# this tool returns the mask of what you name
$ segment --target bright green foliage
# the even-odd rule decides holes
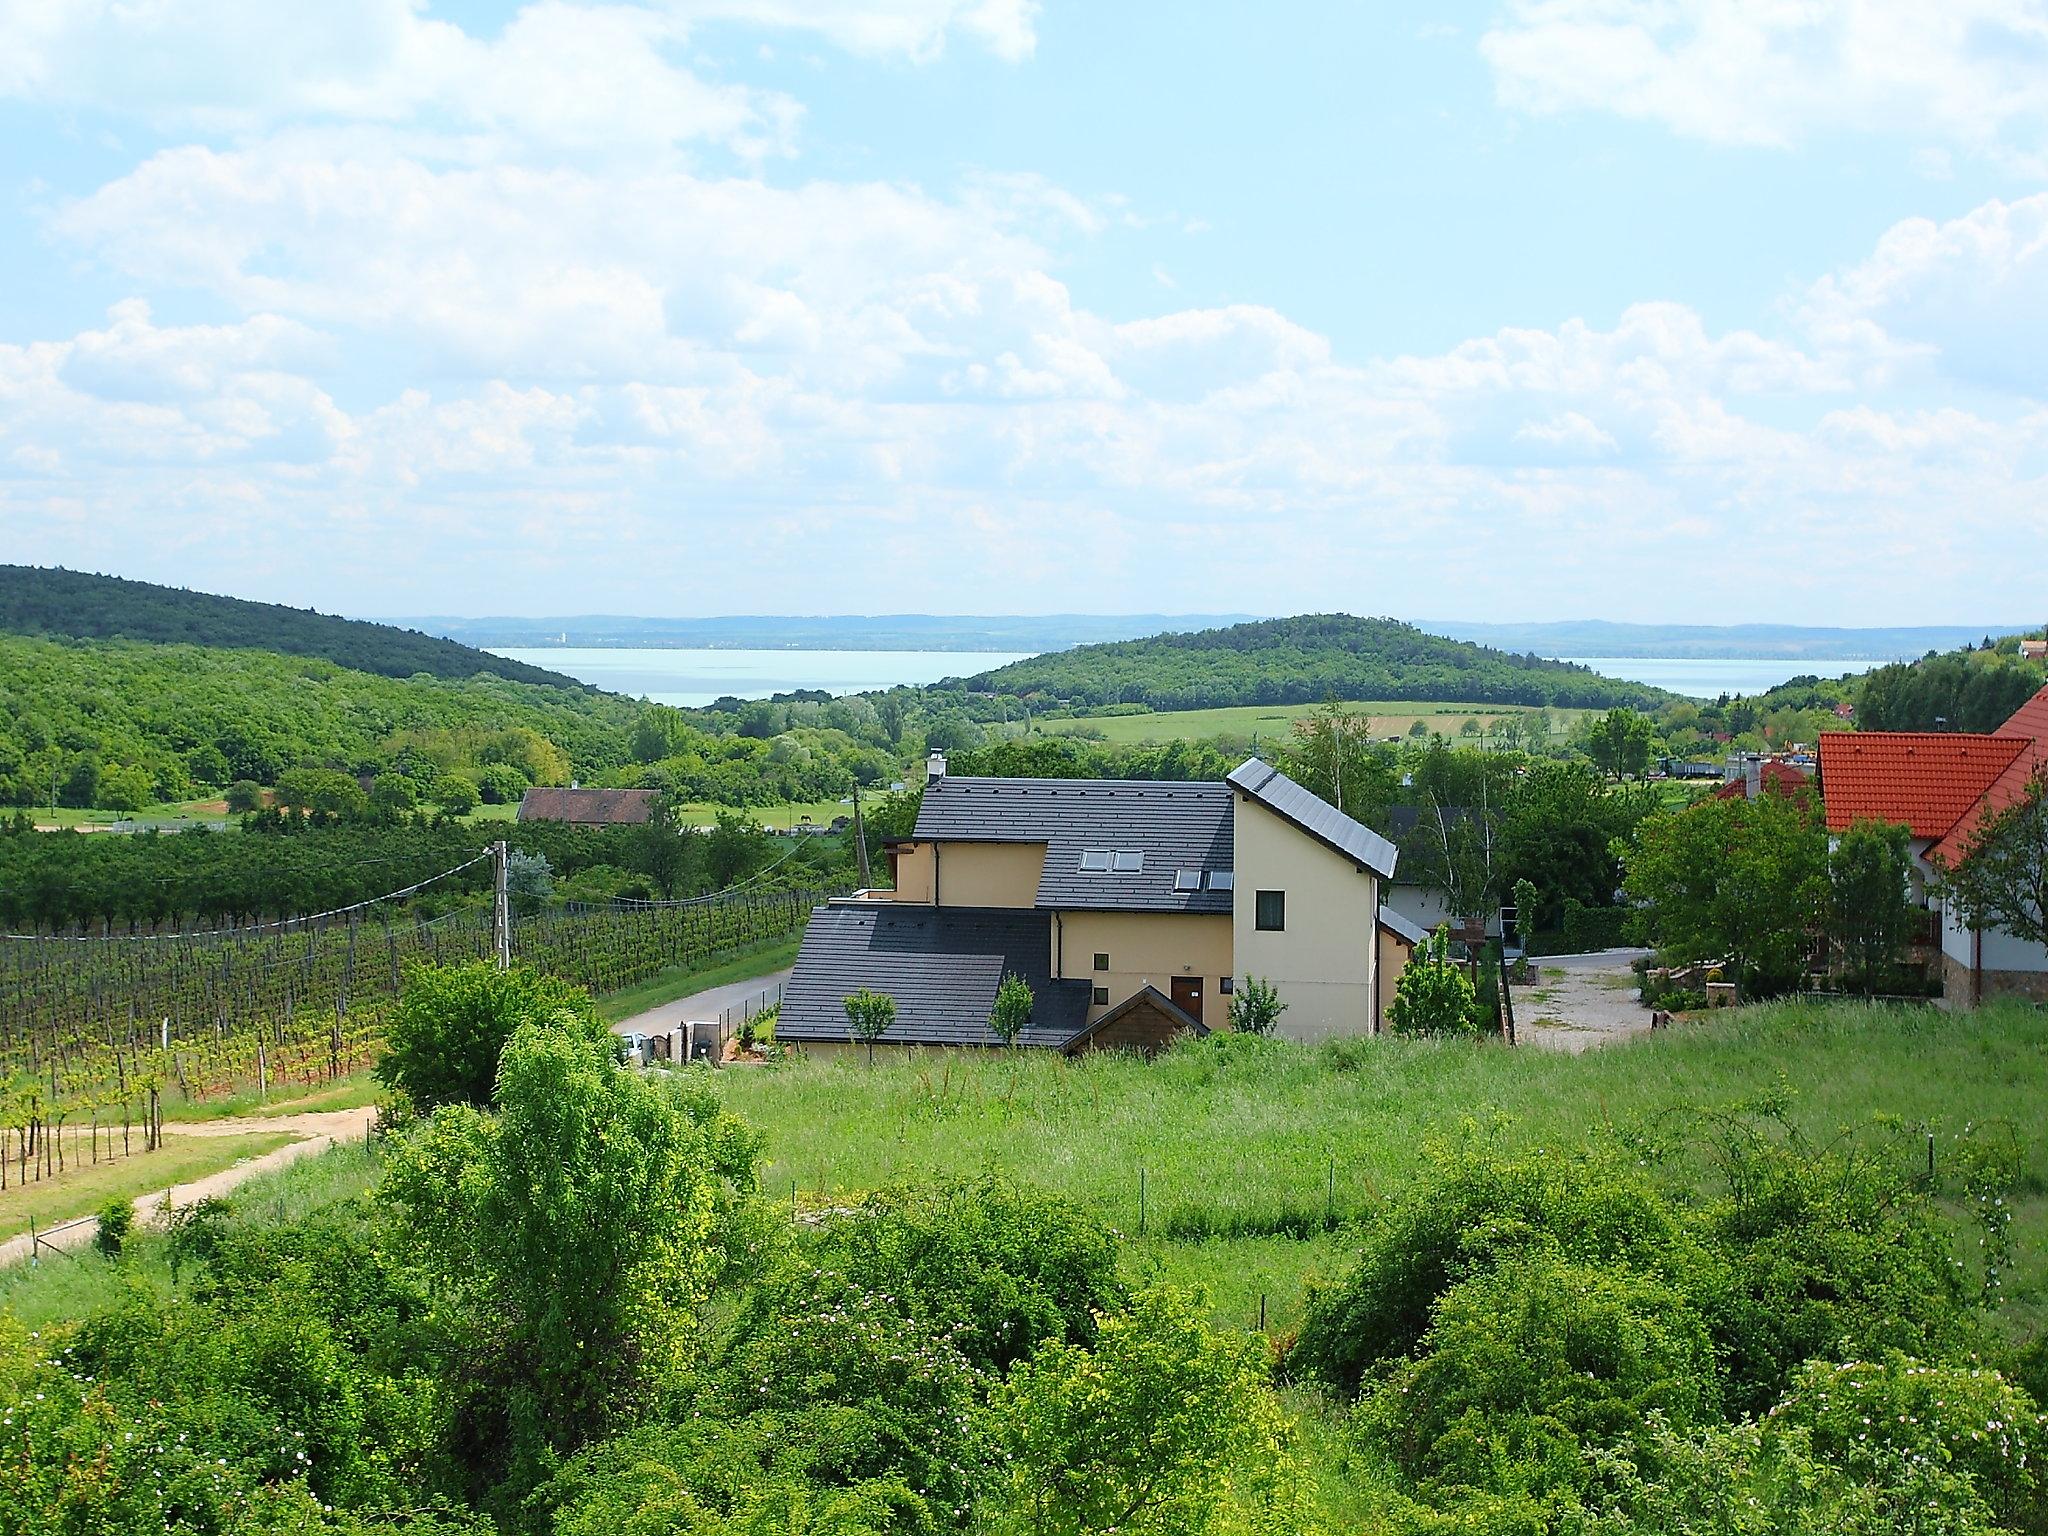
[[[407,969],[400,998],[387,1027],[387,1051],[375,1070],[380,1081],[405,1094],[412,1107],[424,1113],[447,1103],[487,1104],[491,1101],[502,1049],[521,1024],[541,1022],[566,1025],[590,1040],[609,1042],[611,1037],[590,996],[578,987],[518,966],[501,971],[488,961],[458,966],[417,966]]]
[[[1299,1530],[1301,1514],[1288,1483],[1285,1421],[1265,1384],[1262,1343],[1254,1337],[1217,1333],[1204,1322],[1199,1298],[1169,1288],[1141,1295],[1129,1312],[1103,1318],[1094,1348],[1054,1342],[1018,1368],[995,1398],[995,1410],[1010,1469],[1009,1507],[998,1529],[1043,1536],[1117,1532],[1185,1536],[1248,1530]]]
[[[1618,781],[1626,777],[1640,777],[1647,771],[1655,730],[1649,717],[1629,708],[1615,707],[1589,725],[1585,741],[1586,754],[1596,767]]]
[[[1278,991],[1269,980],[1248,974],[1238,979],[1230,1001],[1228,1014],[1231,1029],[1235,1032],[1263,1036],[1271,1034],[1288,1005],[1280,999]]]
[[[1029,1025],[1035,1001],[1031,988],[1021,976],[1011,973],[1004,976],[999,986],[992,1008],[989,1024],[991,1033],[1006,1046],[1011,1046]]]
[[[892,996],[862,988],[844,999],[843,1004],[849,1023],[850,1032],[855,1040],[867,1044],[869,1061],[872,1065],[874,1043],[882,1037],[895,1021],[896,1005]]]
[[[94,1243],[96,1250],[107,1257],[116,1257],[120,1254],[133,1224],[134,1212],[132,1202],[124,1198],[117,1198],[106,1203],[98,1211]]]
[[[525,1022],[504,1047],[493,1114],[448,1104],[393,1149],[384,1194],[402,1216],[404,1235],[478,1356],[464,1415],[481,1426],[502,1425],[503,1444],[480,1446],[475,1460],[525,1482],[551,1451],[570,1450],[645,1409],[691,1358],[701,1306],[727,1259],[719,1185],[751,1186],[756,1142],[743,1128],[679,1085],[620,1070],[609,1047],[574,1028]]]
[[[417,787],[411,779],[395,772],[386,772],[376,776],[372,782],[369,794],[369,803],[372,809],[389,816],[401,816],[417,808],[419,797]]]
[[[973,1180],[900,1187],[876,1193],[823,1228],[814,1253],[818,1264],[844,1272],[872,1291],[896,1298],[908,1316],[923,1319],[942,1331],[977,1369],[1003,1372],[1050,1340],[1087,1345],[1095,1339],[1098,1315],[1121,1308],[1127,1298],[1117,1272],[1117,1244],[1107,1231],[1068,1204],[992,1173]]]
[[[1717,1409],[1720,1393],[1711,1338],[1697,1312],[1670,1284],[1618,1265],[1572,1261],[1553,1250],[1539,1249],[1473,1275],[1443,1293],[1415,1353],[1369,1393],[1360,1410],[1359,1429],[1424,1487],[1543,1495],[1581,1487],[1587,1479],[1586,1448],[1623,1444],[1653,1410],[1680,1427],[1702,1423]]]
[[[1396,1033],[1410,1035],[1455,1035],[1477,1033],[1481,1027],[1475,990],[1464,970],[1449,959],[1447,930],[1440,927],[1403,967],[1388,1014],[1389,1027]]]
[[[452,817],[466,815],[476,810],[481,803],[481,793],[474,779],[462,774],[447,773],[435,780],[430,791],[431,801]]]
[[[1921,1463],[1964,1474],[2001,1526],[2028,1532],[2048,1531],[2048,1418],[2037,1403],[1998,1373],[1977,1365],[1931,1364],[1894,1352],[1879,1360],[1837,1364],[1816,1360],[1798,1372],[1784,1401],[1765,1420],[1772,1436],[1801,1432],[1814,1453],[1863,1483],[1881,1484],[1894,1476],[1900,1463]]]
[[[1864,820],[1856,822],[1843,834],[1828,856],[1829,885],[1828,932],[1840,949],[1850,978],[1867,990],[1882,990],[1896,967],[1908,935],[1912,916],[1908,888],[1912,859],[1908,827]]]
[[[285,811],[299,814],[342,817],[360,816],[369,803],[355,776],[336,770],[313,767],[298,767],[287,770],[278,776],[275,793],[276,804]]]
[[[492,804],[509,804],[518,802],[531,782],[528,774],[513,764],[499,762],[485,764],[477,773],[476,780],[484,802]]]
[[[1829,891],[1826,836],[1811,795],[1766,795],[1756,799],[1709,800],[1645,820],[1627,857],[1627,890],[1632,899],[1649,904],[1648,918],[1657,943],[1675,959],[1731,960],[1746,987],[1763,992],[1782,990],[1796,980],[1826,909]]]

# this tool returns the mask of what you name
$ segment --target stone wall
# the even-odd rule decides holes
[[[1987,969],[1981,973],[1981,998],[1985,1003],[2004,998],[2019,998],[2048,1005],[2048,971],[2024,971]],[[1953,1008],[1966,1008],[1972,1005],[1972,973],[1968,963],[1944,953],[1942,969],[1944,1005]]]

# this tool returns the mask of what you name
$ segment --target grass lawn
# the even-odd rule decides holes
[[[187,1103],[167,1096],[162,1106],[165,1123],[207,1121],[227,1118],[278,1116],[356,1108],[376,1103],[384,1090],[367,1071],[332,1081],[324,1080],[309,1085],[274,1086],[266,1097],[259,1097],[253,1085],[229,1097]]]
[[[1046,720],[1039,728],[1051,735],[1082,726],[1100,730],[1110,743],[1162,743],[1177,740],[1199,740],[1222,736],[1269,739],[1289,737],[1295,721],[1312,713],[1319,704],[1248,706]],[[1408,701],[1365,701],[1347,706],[1371,715],[1371,733],[1376,736],[1405,736],[1418,719],[1429,729],[1456,740],[1466,718],[1486,721],[1532,711],[1510,707]],[[1553,734],[1568,735],[1583,710],[1552,709]]]
[[[39,1227],[92,1212],[112,1198],[133,1198],[226,1169],[243,1159],[260,1155],[299,1138],[285,1132],[265,1132],[184,1140],[169,1138],[160,1150],[72,1168],[59,1176],[12,1187],[0,1194],[0,1239],[28,1231],[32,1220]]]
[[[1919,1168],[1930,1130],[1940,1147],[1970,1126],[2005,1125],[2022,1143],[2023,1175],[2016,1199],[2017,1271],[2008,1290],[2014,1314],[2048,1315],[2048,1011],[2003,1006],[1968,1015],[1873,1006],[1781,1004],[1738,1011],[1581,1056],[1473,1044],[1382,1039],[1317,1048],[1282,1045],[1187,1048],[1149,1066],[1123,1057],[982,1059],[881,1049],[872,1070],[855,1060],[717,1075],[727,1104],[767,1134],[765,1187],[786,1199],[793,1181],[805,1202],[927,1174],[999,1168],[1060,1193],[1135,1238],[1144,1171],[1144,1232],[1131,1261],[1209,1288],[1220,1318],[1243,1322],[1266,1293],[1270,1322],[1298,1317],[1303,1278],[1342,1267],[1343,1240],[1325,1227],[1365,1215],[1418,1170],[1428,1146],[1479,1133],[1534,1146],[1579,1145],[1603,1128],[1652,1127],[1682,1143],[1698,1112],[1789,1086],[1795,1123],[1821,1140],[1844,1128],[1876,1135],[1877,1116],[1894,1117],[1897,1155]],[[1703,1179],[1698,1150],[1682,1147],[1667,1165],[1676,1178]],[[1943,1192],[1957,1200],[1959,1254],[1976,1251],[1952,1183]]]
[[[118,822],[133,820],[156,823],[180,821],[237,824],[238,819],[227,810],[224,800],[215,796],[197,800],[153,804],[136,811],[121,811],[59,807],[53,812],[49,805],[24,807],[39,828],[107,828]]]
[[[699,968],[677,967],[660,973],[641,984],[599,999],[599,1011],[608,1022],[616,1023],[689,994],[765,975],[793,965],[801,939],[801,935],[775,941],[719,965]]]

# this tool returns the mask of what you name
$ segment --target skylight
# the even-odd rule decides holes
[[[1202,886],[1202,871],[1193,869],[1181,869],[1176,871],[1174,889],[1178,892],[1188,892],[1199,891]]]
[[[1208,888],[1215,891],[1229,891],[1234,890],[1235,879],[1233,870],[1211,870],[1208,876]]]
[[[1141,871],[1143,867],[1143,851],[1129,851],[1119,850],[1113,854],[1113,869],[1118,872],[1132,872]]]
[[[1108,851],[1096,850],[1084,850],[1081,855],[1080,868],[1083,872],[1108,872],[1111,868],[1111,855]]]

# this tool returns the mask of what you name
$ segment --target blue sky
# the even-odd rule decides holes
[[[1030,3],[1026,0],[647,0],[647,4],[0,0],[0,521],[6,555],[356,613],[1342,610],[1509,619],[1974,623],[2038,617],[2048,564],[2048,0],[1504,0],[1458,5]]]

